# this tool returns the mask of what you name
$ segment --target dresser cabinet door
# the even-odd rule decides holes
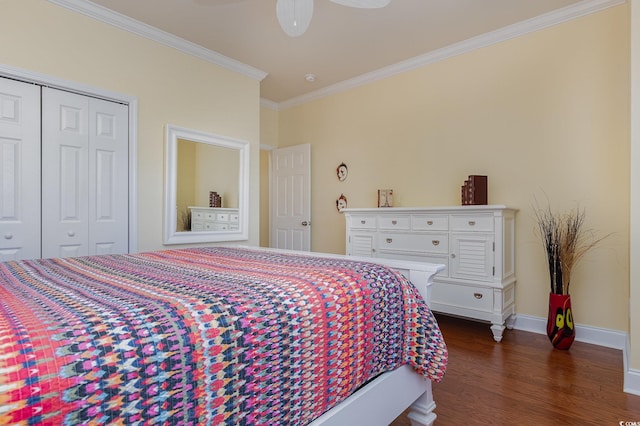
[[[347,253],[348,255],[370,257],[374,256],[375,240],[375,235],[371,233],[356,233],[349,236],[349,240]]]
[[[450,276],[454,278],[458,278],[483,281],[492,281],[494,274],[494,236],[490,234],[451,233]]]

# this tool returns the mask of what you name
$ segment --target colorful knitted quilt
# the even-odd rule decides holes
[[[237,248],[199,248],[126,255],[110,255],[0,263],[0,424],[48,424],[57,425],[106,424],[135,425],[242,424],[304,425],[328,410],[378,374],[408,363],[430,380],[441,381],[446,368],[447,350],[437,323],[415,287],[392,269],[371,263]]]

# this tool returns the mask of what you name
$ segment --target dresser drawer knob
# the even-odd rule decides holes
[[[392,239],[392,238],[388,238],[387,237],[386,242],[390,244],[390,242],[391,244],[393,240]]]
[[[435,246],[438,246],[440,243],[440,241],[438,240],[432,240],[432,244]]]
[[[429,220],[425,223],[428,223],[426,224],[430,226],[433,225],[433,221],[431,220]]]
[[[473,226],[477,223],[474,221],[470,221],[467,223],[471,226]]]
[[[4,236],[5,239],[9,240],[13,238],[13,234],[11,233],[6,233]]]
[[[481,293],[474,293],[474,297],[477,299],[481,299],[483,298],[483,294]]]
[[[365,223],[366,225],[366,220],[361,220],[360,223],[364,225]]]
[[[452,253],[451,256],[451,258],[456,258],[456,257],[455,253]]]
[[[397,224],[397,220],[392,220],[392,224],[395,225]]]
[[[69,237],[73,237],[75,236],[75,232],[73,231],[68,231],[67,234]]]

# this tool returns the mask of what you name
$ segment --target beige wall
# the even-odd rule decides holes
[[[162,249],[164,170],[164,130],[167,123],[248,141],[251,145],[251,197],[250,244],[258,244],[259,212],[259,82],[243,75],[212,64],[143,38],[42,0],[1,0],[0,36],[4,42],[1,49],[0,63],[101,89],[138,97],[138,251]]]
[[[270,165],[269,160],[270,156],[269,151],[274,148],[277,148],[279,141],[279,116],[278,112],[271,108],[265,107],[260,108],[260,135],[262,151],[261,151],[260,174],[260,238],[260,245],[264,247],[269,247],[269,219],[270,215],[269,206],[269,169]]]
[[[240,169],[240,154],[237,149],[218,146],[213,146],[201,143],[196,143],[197,147],[195,167],[194,170],[195,174],[196,188],[195,201],[197,206],[209,206],[210,191],[216,191],[222,198],[222,207],[229,208],[238,208],[239,183]]]
[[[269,205],[269,189],[270,185],[269,180],[270,154],[270,150],[261,150],[260,153],[260,202],[260,241],[259,245],[263,247],[270,247],[269,231],[269,220],[270,216]]]
[[[629,8],[627,4],[452,58],[352,90],[279,112],[279,147],[308,143],[312,144],[312,250],[344,253],[344,217],[335,210],[335,199],[344,192],[351,207],[376,207],[377,188],[393,188],[396,206],[426,206],[459,205],[459,188],[469,174],[489,175],[489,203],[517,207],[517,313],[546,317],[549,287],[542,245],[536,233],[532,207],[537,202],[544,207],[548,200],[554,209],[571,209],[577,202],[586,209],[587,227],[612,236],[584,259],[575,272],[571,289],[576,320],[579,324],[629,331],[629,89]],[[335,169],[343,161],[350,167],[347,181],[336,180]]]
[[[188,207],[196,205],[195,202],[196,184],[195,179],[194,166],[196,159],[196,143],[179,139],[177,143],[177,152],[178,156],[177,163],[177,177],[176,181],[177,189],[176,203],[177,207],[177,220],[176,229],[179,231],[186,231],[190,230],[183,221],[183,215],[187,214]]]

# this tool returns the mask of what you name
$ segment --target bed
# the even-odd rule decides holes
[[[387,260],[384,265],[363,259],[236,247],[208,247],[159,251],[137,254],[20,261],[0,263],[0,424],[150,424],[171,425],[204,424],[289,424],[302,425],[387,424],[410,405],[413,424],[431,424],[435,418],[430,382],[442,380],[447,364],[447,349],[439,329],[426,303],[429,283],[442,266]]]

